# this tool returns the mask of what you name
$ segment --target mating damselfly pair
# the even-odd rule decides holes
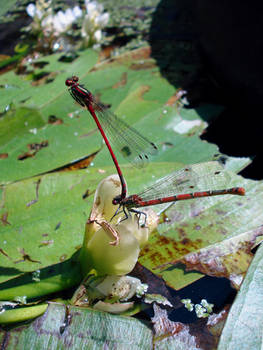
[[[217,170],[213,165],[216,162],[211,162],[189,165],[160,179],[151,186],[138,194],[127,196],[127,190],[123,175],[116,157],[111,146],[111,144],[119,151],[127,156],[128,160],[139,167],[143,166],[151,156],[158,152],[157,146],[152,142],[142,135],[135,129],[120,119],[104,105],[96,101],[92,93],[83,86],[79,84],[79,77],[73,76],[66,80],[65,84],[69,87],[69,91],[75,101],[83,107],[87,108],[94,120],[107,146],[119,176],[122,189],[120,194],[113,199],[113,204],[121,208],[127,218],[127,212],[133,212],[146,215],[144,213],[134,208],[138,208],[170,202],[174,202],[189,199],[222,195],[245,195],[245,189],[241,187],[235,187],[227,188],[228,182],[228,177],[224,175],[226,173],[219,164]],[[200,190],[199,186],[200,182],[204,183],[205,188]],[[204,168],[203,165],[206,165],[206,172],[200,171]]]

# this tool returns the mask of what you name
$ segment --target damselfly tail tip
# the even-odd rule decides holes
[[[237,190],[238,194],[242,196],[246,195],[245,194],[245,189],[242,187],[238,187]]]
[[[231,191],[232,193],[237,195],[244,196],[245,194],[245,189],[242,187],[235,187],[231,189],[233,191]]]

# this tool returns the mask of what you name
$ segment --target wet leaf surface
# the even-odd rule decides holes
[[[96,170],[91,169],[78,172],[60,172],[22,181],[8,185],[3,189],[1,201],[3,209],[0,209],[2,219],[0,223],[1,237],[1,247],[6,254],[0,257],[1,274],[0,281],[11,278],[17,274],[41,268],[69,258],[81,244],[85,225],[94,192],[96,188],[98,179],[105,177]],[[83,197],[88,190],[90,195]]]
[[[81,245],[85,225],[91,205],[94,192],[100,179],[114,173],[114,169],[105,167],[103,173],[99,169],[93,168],[70,172],[61,172],[53,173],[7,185],[3,188],[0,213],[2,218],[1,225],[1,247],[4,253],[0,255],[1,275],[1,282],[11,279],[25,272],[29,272],[49,266],[68,259],[74,254]],[[243,232],[252,222],[254,226],[261,220],[260,211],[260,183],[255,186],[255,182],[243,179],[233,174],[231,185],[245,186],[248,195],[244,197],[226,196],[197,199],[177,203],[165,212],[167,219],[150,238],[150,244],[141,252],[140,263],[162,278],[172,287],[177,289],[188,284],[201,277],[200,273],[194,272],[185,272],[182,266],[173,265],[158,268],[158,266],[169,263],[180,262],[190,253],[197,254],[200,249],[207,247],[213,251],[213,247],[221,246],[221,257],[226,251],[231,257],[232,252],[229,248],[229,240],[233,235],[237,247],[241,247],[245,241],[249,245],[253,244],[255,237],[255,232],[244,236]],[[136,193],[154,182],[159,178],[171,171],[171,163],[155,163],[149,165],[144,171],[144,180],[145,186],[141,186],[140,170],[130,166],[124,167],[130,193]],[[244,268],[251,254],[245,250],[244,255]],[[174,163],[173,170],[180,168],[180,164]],[[160,211],[161,206],[155,206],[153,210]],[[242,215],[246,209],[246,216]]]
[[[101,63],[93,50],[81,51],[75,60],[69,63],[62,60],[60,54],[48,56],[35,61],[27,66],[23,76],[11,72],[1,75],[0,128],[0,233],[0,293],[3,300],[25,295],[36,297],[67,288],[80,282],[81,275],[75,259],[82,241],[86,222],[96,187],[101,179],[115,172],[107,150],[102,144],[101,138],[90,115],[74,104],[65,86],[65,79],[73,73],[80,76],[82,82],[102,102],[107,105],[121,118],[158,145],[159,153],[143,171],[130,167],[118,154],[130,193],[137,193],[163,176],[187,164],[219,158],[227,169],[238,172],[250,162],[247,158],[232,158],[220,154],[216,145],[201,141],[199,137],[205,129],[208,121],[218,114],[222,107],[205,105],[197,109],[188,109],[181,106],[177,97],[181,86],[172,86],[161,75],[155,61],[150,56],[149,46]],[[233,174],[230,186],[244,186],[247,193],[245,197],[222,196],[177,203],[166,210],[158,206],[153,209],[163,213],[161,223],[142,252],[140,262],[142,271],[136,273],[148,278],[151,293],[161,292],[177,308],[181,304],[177,297],[172,297],[168,287],[179,289],[190,284],[205,274],[229,278],[235,285],[239,285],[252,259],[251,249],[261,240],[262,210],[262,183],[246,180]],[[98,312],[52,304],[44,315],[27,326],[22,326],[11,332],[2,331],[2,344],[10,348],[23,348],[30,344],[30,348],[61,348],[110,347],[148,349],[152,347],[152,331],[142,323],[134,319],[114,316]],[[215,349],[228,311],[224,310],[219,314],[190,326],[169,321],[166,314],[155,308],[156,313],[153,321],[156,333],[154,340],[156,348]],[[93,161],[89,169],[44,174],[51,171],[78,169],[89,165]],[[40,284],[36,281],[34,271],[40,270]]]
[[[251,251],[255,245],[257,238],[262,239],[263,233],[263,228],[262,226],[258,228],[238,235],[199,250],[198,252],[188,254],[178,261],[182,263],[187,267],[186,271],[197,270],[207,275],[219,277],[227,277],[238,290],[245,274],[254,256]]]
[[[178,202],[165,211],[164,222],[159,224],[158,231],[150,236],[150,244],[142,251],[140,263],[165,280],[171,288],[179,289],[198,279],[202,276],[199,272],[214,276],[226,277],[231,279],[234,285],[239,286],[253,256],[250,252],[256,242],[262,241],[262,220],[261,203],[262,183],[243,179],[240,176],[232,179],[234,185],[243,186],[246,190],[246,196],[242,197],[234,196],[223,196],[198,199],[187,202]]]
[[[1,93],[0,108],[3,112],[7,107],[8,111],[0,118],[1,129],[0,154],[0,183],[14,181],[44,173],[70,164],[94,154],[101,149],[102,140],[89,113],[76,105],[69,94],[65,85],[65,80],[73,73],[80,76],[80,80],[94,95],[100,101],[111,107],[118,117],[133,126],[149,139],[157,144],[160,153],[150,161],[176,161],[184,163],[199,162],[213,159],[218,150],[216,146],[200,140],[199,136],[207,125],[206,120],[215,116],[220,112],[221,108],[217,106],[205,105],[196,110],[188,109],[171,102],[171,98],[176,94],[176,88],[169,84],[160,74],[154,60],[149,57],[149,48],[143,48],[121,56],[114,60],[97,63],[97,54],[91,50],[82,51],[72,63],[59,62],[60,54],[55,54],[38,59],[45,62],[45,66],[36,67],[37,60],[33,61],[35,75],[46,72],[50,75],[48,79],[39,81],[37,85],[26,76],[18,75],[11,71],[1,76]],[[99,167],[112,164],[106,147],[94,159],[95,166]],[[36,151],[28,150],[29,145],[41,144],[45,141],[49,146]],[[128,162],[117,153],[120,163]],[[134,67],[136,60],[142,69],[138,69]],[[141,64],[150,61],[151,65]],[[196,152],[188,152],[192,148]]]
[[[218,349],[220,350],[241,349],[239,350],[252,349],[256,350],[262,348],[262,322],[263,314],[262,299],[263,287],[262,280],[263,258],[263,247],[261,244],[249,268],[240,290],[231,308],[230,313],[221,337]]]
[[[128,346],[134,349],[143,349],[147,350],[152,348],[152,333],[148,326],[133,318],[114,316],[107,313],[86,309],[70,306],[68,308],[61,304],[51,303],[43,316],[38,318],[29,325],[20,326],[11,331],[0,330],[0,343],[5,346],[5,349],[21,349],[25,348],[30,349],[62,349],[66,348],[75,349],[106,348],[113,349],[127,349]]]

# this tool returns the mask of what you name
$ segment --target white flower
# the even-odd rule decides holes
[[[93,1],[85,0],[85,4],[87,12],[87,13],[84,18],[81,30],[81,34],[84,39],[85,37],[85,41],[87,45],[88,46],[93,45],[92,44],[100,42],[102,38],[102,33],[101,29],[106,26],[109,20],[109,13],[103,13],[104,9],[103,5],[98,3],[99,2]]]
[[[34,5],[35,4],[30,3],[27,7],[26,10],[29,16],[33,17],[32,18],[36,17],[36,18],[40,19],[44,16],[44,12],[43,12]]]
[[[193,311],[194,307],[194,305],[191,300],[192,299],[181,299],[181,302],[185,305],[186,309],[190,312]]]
[[[97,42],[101,41],[102,35],[102,31],[101,30],[97,30],[96,32],[95,30],[94,37],[95,41]]]
[[[102,4],[97,3],[96,1],[90,2],[87,0],[85,0],[85,4],[87,12],[91,17],[96,17],[99,13],[103,12],[104,8]]]
[[[208,303],[206,299],[202,299],[200,304],[205,308],[206,308],[206,309],[208,313],[212,313],[214,305],[215,304],[209,303]]]
[[[34,4],[30,3],[26,8],[26,10],[29,16],[34,17],[36,12],[36,6]]]
[[[95,31],[94,30],[94,23],[88,15],[86,14],[83,21],[82,28],[82,32],[87,34],[87,33]],[[83,36],[85,36],[84,34]]]
[[[82,13],[81,9],[77,6],[76,6],[72,9],[67,9],[64,13],[63,11],[59,11],[53,18],[53,24],[56,34],[62,33],[67,31],[71,26],[73,22],[75,22],[76,19],[82,15]]]
[[[82,11],[79,6],[75,6],[72,11],[73,11],[75,18],[81,17],[82,15]]]
[[[52,32],[53,31],[53,27],[54,17],[53,15],[49,15],[47,16],[41,21],[41,25],[44,29],[44,30],[48,32]]]
[[[54,39],[59,38],[63,33],[72,34],[67,32],[72,28],[72,24],[79,18],[82,17],[83,21],[82,23],[81,34],[83,38],[84,45],[88,47],[94,45],[102,40],[102,30],[107,24],[109,20],[109,13],[103,13],[104,9],[103,5],[95,1],[85,0],[86,13],[84,13],[79,6],[74,6],[73,8],[69,8],[65,11],[59,11],[55,14],[52,6],[52,0],[36,0],[35,4],[31,3],[27,6],[26,10],[29,16],[33,18],[33,21],[30,26],[34,33],[40,36],[44,35],[45,40],[51,36],[50,41],[54,50]]]
[[[109,13],[104,13],[96,17],[96,24],[101,27],[105,27],[107,24],[109,20]]]

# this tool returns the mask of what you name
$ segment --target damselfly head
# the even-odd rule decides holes
[[[113,198],[115,199],[112,200],[112,204],[115,205],[117,205],[121,203],[122,197],[123,196],[119,195]]]
[[[67,87],[68,86],[71,86],[75,84],[79,81],[79,78],[77,76],[73,76],[70,78],[66,79],[65,83]]]

